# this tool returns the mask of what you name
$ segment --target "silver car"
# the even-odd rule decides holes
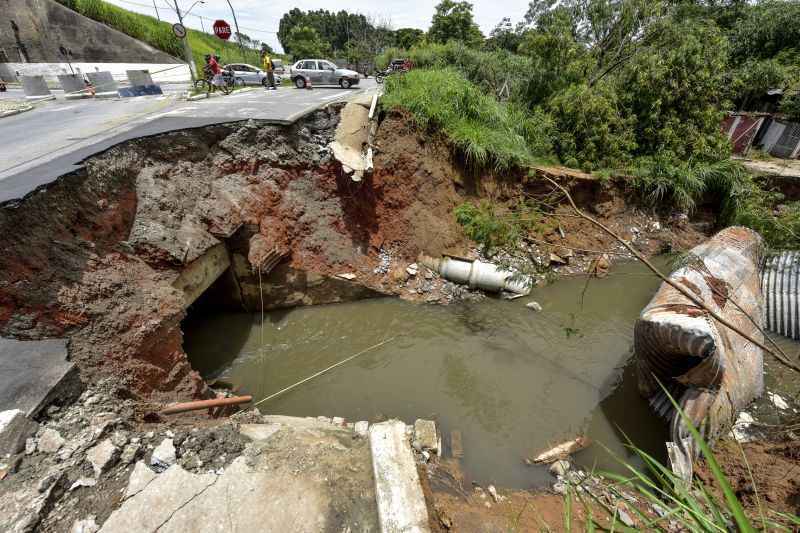
[[[246,64],[227,64],[222,69],[231,71],[236,85],[268,85],[266,72],[252,65]],[[278,86],[282,82],[280,77],[276,72],[275,77],[275,81]]]
[[[313,85],[338,85],[345,89],[358,84],[361,76],[356,72],[348,69],[339,68],[330,61],[318,59],[305,59],[296,62],[291,68],[291,78],[296,87],[301,88],[305,88],[307,83],[306,80],[310,80]]]

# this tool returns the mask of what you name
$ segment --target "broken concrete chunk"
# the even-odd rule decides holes
[[[35,453],[37,447],[37,443],[36,439],[31,437],[31,438],[26,439],[25,444],[25,454],[28,455]]]
[[[355,434],[362,437],[366,437],[368,432],[369,427],[369,423],[366,421],[360,421],[355,423],[354,428]]]
[[[96,485],[97,481],[92,478],[79,478],[69,487],[69,491],[72,491],[78,488],[83,487],[92,487]]]
[[[406,272],[411,276],[416,276],[418,272],[419,268],[417,264],[418,263],[412,263],[406,268]]]
[[[35,434],[38,428],[38,424],[34,421],[30,420],[21,410],[14,409],[0,412],[0,456],[16,454],[26,448],[28,438]]]
[[[136,463],[130,476],[126,490],[125,489],[124,499],[127,499],[139,493],[158,475],[146,465],[142,460]]]
[[[113,443],[111,439],[106,439],[87,451],[87,459],[91,464],[95,473],[95,477],[98,477],[115,463],[118,455],[118,449]]]
[[[239,430],[242,435],[253,441],[258,441],[267,439],[277,432],[281,427],[277,424],[242,424]]]
[[[49,428],[44,430],[38,440],[38,450],[45,453],[55,453],[65,444],[65,440],[58,431]]]
[[[439,454],[441,449],[441,442],[437,431],[435,421],[417,419],[414,424],[414,440],[419,442],[420,447],[424,450],[429,450],[435,453]]]
[[[557,477],[559,476],[563,476],[570,470],[571,466],[568,460],[561,459],[556,461],[550,466],[549,470],[551,474]]]
[[[96,522],[96,517],[93,515],[91,515],[86,518],[82,520],[76,520],[71,528],[70,533],[95,533],[99,531],[99,527]]]
[[[337,274],[336,278],[337,277],[350,281],[356,279],[356,274],[350,273],[340,273],[342,274]]]
[[[772,404],[776,407],[781,410],[789,410],[789,405],[784,398],[782,398],[779,394],[771,392],[767,392],[767,395]]]
[[[541,312],[543,309],[541,305],[537,302],[534,301],[527,304],[526,305],[527,308],[532,310],[536,312]]]
[[[150,463],[154,470],[160,473],[176,463],[176,451],[172,439],[166,438],[153,451]]]
[[[388,532],[414,531],[421,533],[430,531],[426,505],[413,455],[409,447],[405,424],[396,419],[372,425],[369,431],[369,437],[372,456],[376,496],[381,531]]]
[[[141,448],[141,445],[137,443],[132,443],[125,446],[121,454],[120,459],[121,462],[126,465],[129,464],[135,460]]]

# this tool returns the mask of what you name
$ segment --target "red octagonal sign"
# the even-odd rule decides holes
[[[231,35],[231,27],[226,21],[222,20],[216,20],[213,25],[213,29],[216,36],[224,40],[230,39]]]

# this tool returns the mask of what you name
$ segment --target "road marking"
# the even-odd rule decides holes
[[[349,91],[345,91],[332,95],[321,98],[321,100],[325,100],[325,101],[334,99],[340,97],[344,95],[351,94],[352,91],[347,90]]]

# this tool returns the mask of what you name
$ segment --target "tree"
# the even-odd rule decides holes
[[[515,30],[512,25],[510,17],[504,17],[495,27],[490,33],[488,38],[485,44],[488,49],[493,50],[503,49],[513,53],[517,52],[522,39],[521,32]]]
[[[291,49],[290,35],[292,30],[297,27],[308,27],[314,29],[322,41],[326,43],[330,50],[343,53],[348,47],[348,43],[353,40],[371,40],[378,28],[369,21],[364,15],[349,13],[343,10],[336,13],[325,10],[304,11],[294,8],[283,15],[279,23],[278,38],[286,53],[294,53]]]
[[[286,43],[291,53],[296,59],[305,58],[321,58],[327,56],[330,50],[329,46],[322,39],[315,29],[308,26],[298,26],[291,29],[287,38]]]
[[[436,7],[428,33],[430,40],[434,42],[445,43],[451,40],[461,41],[467,44],[475,46],[481,43],[483,36],[473,19],[472,4],[466,1],[442,0]]]
[[[425,31],[415,28],[400,28],[394,32],[394,46],[405,49],[407,50],[423,41],[425,35]]]
[[[261,41],[260,50],[262,54],[274,55],[275,54],[274,50],[268,43],[262,42]]]

